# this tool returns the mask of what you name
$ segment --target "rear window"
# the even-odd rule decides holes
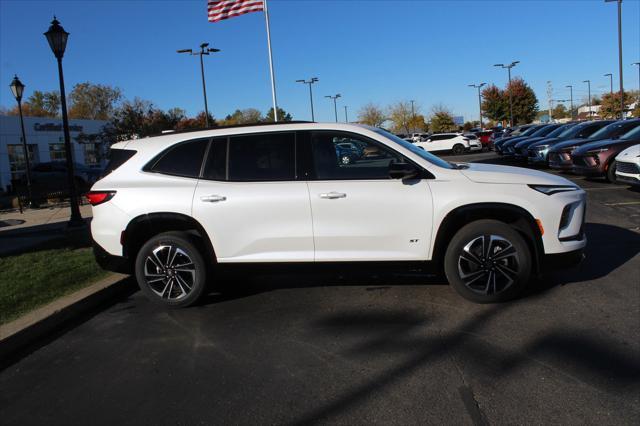
[[[232,181],[266,181],[295,180],[295,133],[267,133],[266,134],[239,136],[230,138],[228,154],[228,178]]]
[[[132,157],[134,156],[137,151],[133,150],[121,149],[111,149],[109,153],[108,163],[103,173],[103,177],[109,174],[118,168]]]

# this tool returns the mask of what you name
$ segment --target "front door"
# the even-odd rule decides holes
[[[310,133],[315,179],[308,181],[313,219],[313,230],[316,261],[401,260],[426,260],[429,249],[432,224],[432,198],[428,181],[423,179],[406,180],[390,179],[388,169],[390,163],[407,161],[401,155],[378,142],[348,133],[332,131]],[[346,164],[340,161],[336,154],[336,144],[349,142],[361,147],[362,156]]]

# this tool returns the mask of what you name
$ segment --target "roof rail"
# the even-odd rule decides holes
[[[245,124],[232,125],[211,127],[207,128],[188,129],[182,130],[162,130],[161,133],[152,134],[146,137],[153,137],[167,135],[179,134],[197,132],[210,130],[214,130],[246,127],[267,126],[290,124],[311,123],[315,122],[308,121],[296,120],[297,121],[275,122],[268,122]]]

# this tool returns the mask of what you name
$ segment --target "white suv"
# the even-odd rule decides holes
[[[481,145],[476,138],[473,144],[471,142],[469,138],[458,133],[442,133],[431,135],[422,142],[416,142],[415,145],[429,152],[444,152],[449,151],[456,155],[460,155],[467,151],[474,150],[481,150]]]
[[[451,164],[379,128],[346,124],[290,123],[284,124],[228,128],[173,134],[113,144],[108,175],[97,182],[87,196],[93,206],[92,233],[97,260],[104,268],[135,274],[142,290],[153,300],[177,307],[193,304],[215,278],[216,265],[235,263],[282,262],[421,261],[438,266],[460,295],[477,302],[499,302],[519,296],[530,278],[550,263],[581,260],[586,241],[583,229],[586,193],[564,178],[532,170],[485,164]],[[363,154],[347,165],[340,161],[336,144],[353,143]]]

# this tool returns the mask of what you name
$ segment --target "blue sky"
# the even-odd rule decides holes
[[[425,112],[440,102],[467,119],[477,118],[477,93],[467,84],[483,82],[505,85],[507,71],[492,67],[496,63],[520,60],[512,75],[523,77],[535,89],[542,107],[546,108],[546,81],[552,80],[555,98],[568,98],[567,84],[574,84],[574,99],[586,97],[585,79],[592,79],[592,93],[603,93],[610,87],[605,73],[614,72],[614,87],[618,85],[617,38],[617,5],[600,0],[562,1],[353,1],[269,0],[271,27],[279,104],[299,119],[310,119],[307,88],[294,80],[316,76],[321,80],[313,87],[317,121],[333,121],[333,105],[324,95],[342,93],[339,105],[348,105],[351,119],[367,101],[385,105],[400,100],[415,99]],[[16,72],[27,86],[27,97],[32,90],[57,90],[56,62],[42,33],[46,31],[54,13],[70,35],[64,62],[67,91],[76,83],[86,81],[119,86],[127,98],[141,97],[163,108],[182,107],[191,115],[203,109],[197,57],[175,54],[177,48],[195,48],[204,41],[223,51],[205,59],[210,111],[218,118],[238,108],[254,107],[266,111],[271,102],[264,17],[262,13],[254,13],[213,24],[206,22],[206,0],[190,1],[35,1],[0,0],[0,87],[0,106],[11,107],[15,103],[7,86]],[[623,39],[625,88],[638,89],[638,69],[629,65],[640,60],[640,1],[623,1]]]

